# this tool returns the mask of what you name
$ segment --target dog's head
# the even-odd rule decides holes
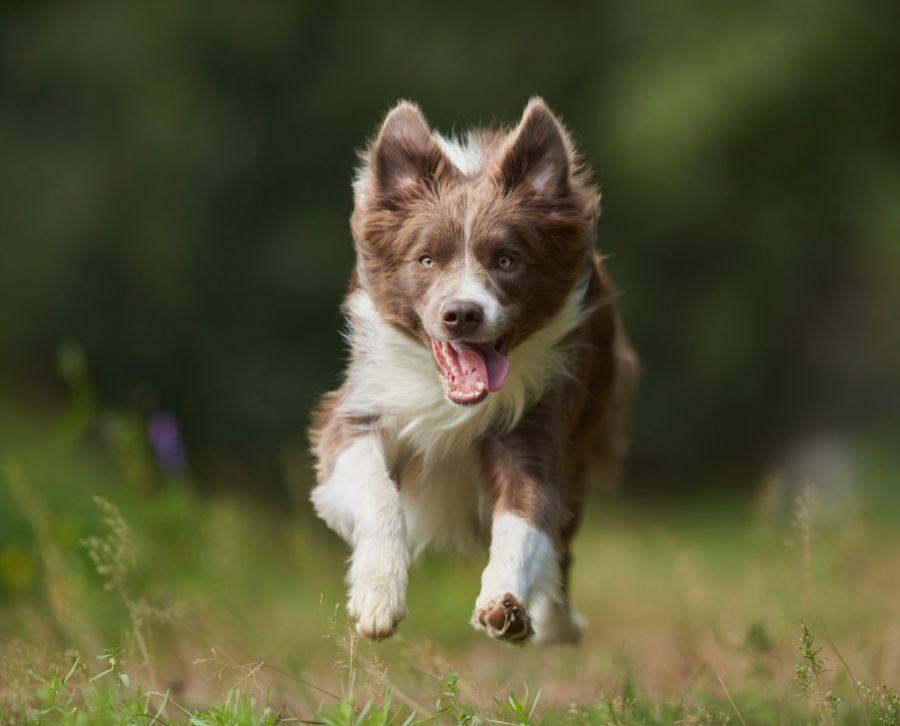
[[[592,249],[599,196],[581,171],[566,132],[542,100],[532,99],[517,126],[510,131],[473,131],[465,142],[448,141],[432,133],[418,107],[402,101],[387,116],[375,140],[362,156],[363,163],[355,184],[355,206],[352,223],[358,258],[357,277],[383,319],[430,347],[450,401],[474,405],[502,387],[509,368],[508,352],[555,316],[583,272]]]

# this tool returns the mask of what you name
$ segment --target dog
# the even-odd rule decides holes
[[[623,456],[622,413],[639,371],[616,309],[616,293],[594,248],[600,196],[582,165],[567,131],[541,98],[534,97],[513,129],[477,129],[458,139],[433,133],[418,106],[404,100],[393,108],[364,152],[353,185],[354,199],[351,226],[357,260],[343,308],[348,325],[349,363],[342,386],[325,396],[313,417],[310,438],[318,479],[311,496],[317,514],[353,548],[348,575],[348,610],[359,634],[375,641],[391,636],[407,613],[405,599],[410,561],[428,545],[490,545],[471,623],[498,641],[578,642],[584,625],[569,602],[570,544],[579,522],[592,462],[608,477],[616,477]]]

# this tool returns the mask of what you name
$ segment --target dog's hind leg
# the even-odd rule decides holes
[[[531,610],[535,631],[535,642],[541,644],[574,644],[580,641],[587,623],[583,617],[572,609],[570,594],[570,573],[572,564],[571,543],[579,526],[584,507],[586,492],[585,469],[585,457],[579,457],[570,450],[564,495],[565,499],[565,511],[559,534],[559,570],[560,576],[557,597],[538,596],[532,605]]]
[[[406,525],[398,489],[387,471],[382,444],[375,434],[364,434],[348,441],[345,447],[334,461],[327,479],[313,490],[311,498],[320,517],[354,547],[348,577],[348,611],[355,620],[358,634],[373,640],[380,640],[391,635],[407,613],[405,598],[407,584],[409,555],[406,540]]]
[[[565,543],[560,560],[560,587],[557,598],[539,592],[533,602],[530,609],[535,635],[534,642],[542,645],[559,643],[564,644],[574,644],[580,641],[587,623],[583,617],[572,609],[568,591],[568,579],[571,562],[568,543]]]

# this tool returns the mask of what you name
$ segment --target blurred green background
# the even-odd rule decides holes
[[[578,3],[87,2],[5,4],[0,12],[0,713],[41,704],[25,687],[66,649],[77,649],[96,674],[103,649],[122,645],[131,675],[186,704],[204,703],[235,675],[217,663],[265,661],[333,691],[346,684],[343,607],[346,548],[310,512],[306,429],[311,405],[340,380],[344,357],[338,308],[354,258],[348,225],[355,154],[397,98],[414,98],[437,130],[453,133],[474,124],[516,123],[530,95],[541,94],[568,124],[604,192],[598,244],[620,289],[621,312],[645,372],[630,414],[631,453],[621,497],[594,498],[575,548],[574,601],[592,624],[579,652],[500,649],[467,626],[484,558],[430,554],[410,578],[410,616],[391,643],[358,648],[426,704],[449,667],[475,685],[528,682],[564,706],[637,690],[652,709],[672,698],[683,715],[721,703],[726,682],[749,723],[810,723],[794,682],[800,616],[830,645],[828,683],[844,694],[843,715],[852,713],[855,682],[900,683],[898,480],[900,415],[900,3],[791,0],[745,4]],[[263,685],[310,717],[322,695],[271,674]],[[853,678],[837,666],[835,643],[853,666]]]
[[[239,487],[282,501],[303,452],[310,405],[339,380],[343,357],[338,306],[353,261],[347,219],[355,154],[397,98],[416,99],[435,128],[448,133],[474,124],[516,121],[530,95],[541,94],[569,125],[604,191],[599,243],[620,290],[623,315],[646,374],[631,416],[632,453],[626,493],[665,493],[750,487],[805,441],[891,440],[900,403],[900,51],[897,2],[849,3],[797,0],[740,6],[703,3],[417,3],[12,3],[5,6],[0,27],[0,399],[13,418],[61,408],[71,396],[56,368],[60,343],[84,354],[95,400],[144,420],[164,409],[181,425],[193,478],[203,487]]]

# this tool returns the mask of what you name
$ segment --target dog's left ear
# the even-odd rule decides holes
[[[494,174],[496,180],[507,192],[527,184],[540,196],[549,200],[565,196],[569,190],[569,179],[572,166],[571,154],[566,136],[559,122],[542,99],[536,97],[530,101],[519,124],[511,133],[505,149],[500,155]]]

